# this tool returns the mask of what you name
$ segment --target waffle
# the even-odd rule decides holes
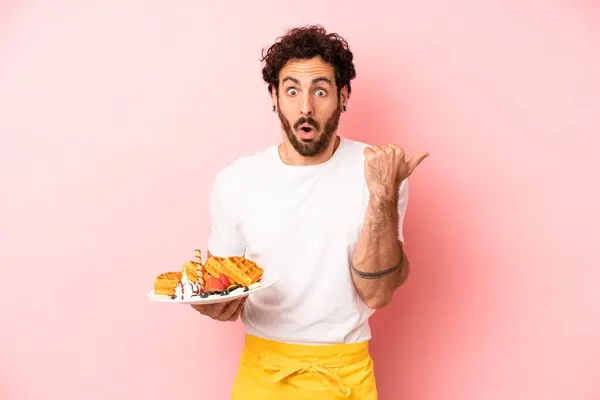
[[[155,279],[154,286],[154,293],[157,295],[162,295],[173,296],[176,288],[182,277],[182,272],[166,272],[161,274]]]
[[[184,271],[189,281],[194,282],[192,283],[200,284],[200,280],[202,279],[201,274],[198,273],[198,268],[196,264],[192,261],[187,261],[183,266],[182,271],[182,275]]]
[[[248,286],[259,281],[262,277],[264,271],[255,263],[243,257],[232,257],[224,258],[212,256],[204,263],[205,279],[207,274],[216,278],[223,274],[227,277],[232,284],[238,284],[244,286]]]

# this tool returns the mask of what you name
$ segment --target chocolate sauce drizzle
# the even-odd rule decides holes
[[[194,297],[200,295],[201,291],[200,285],[197,284],[197,283],[191,282],[190,283],[192,287],[192,295],[189,297]],[[176,288],[174,293],[171,297],[171,299],[176,299],[177,297],[177,287],[181,288],[181,299],[185,298],[185,290],[184,286],[181,281],[180,283],[179,281]]]
[[[191,298],[199,296],[205,298],[211,295],[218,295],[225,296],[229,294],[233,291],[242,288],[244,292],[250,291],[248,286],[233,285],[226,289],[221,291],[213,291],[205,292],[207,291],[202,291],[200,285],[192,282],[190,282],[192,289],[192,293],[190,297]],[[184,291],[185,290],[183,285],[180,281],[176,286],[181,288],[181,299],[185,298]],[[177,299],[177,289],[171,297],[171,299]]]

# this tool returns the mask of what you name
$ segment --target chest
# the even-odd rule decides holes
[[[308,251],[316,251],[324,245],[343,247],[351,246],[356,242],[364,216],[364,207],[363,186],[358,182],[341,177],[328,175],[311,177],[295,181],[283,181],[276,184],[256,181],[254,189],[244,199],[243,215],[240,227],[247,243],[247,251],[257,257],[271,253],[284,254],[297,254],[299,248]]]

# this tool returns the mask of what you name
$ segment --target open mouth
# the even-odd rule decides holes
[[[309,123],[304,123],[300,125],[298,131],[299,133],[305,135],[309,135],[313,134],[315,130],[314,126]]]
[[[303,125],[299,128],[298,132],[300,137],[304,140],[312,140],[315,135],[315,130],[312,126],[308,125]]]

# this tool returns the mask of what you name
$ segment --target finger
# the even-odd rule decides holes
[[[364,149],[364,153],[365,157],[368,161],[372,160],[375,156],[375,153],[373,149],[369,147],[367,147]]]
[[[223,310],[223,311],[219,317],[220,321],[233,321],[238,318],[237,317],[237,312],[240,307],[242,303],[241,299],[240,299],[229,302],[227,305]]]
[[[405,154],[403,149],[399,146],[395,144],[391,144],[390,147],[393,149],[395,157],[402,163],[403,161],[404,163]]]
[[[222,321],[226,321],[230,319],[235,312],[241,302],[242,299],[236,299],[229,302],[222,304],[225,304],[221,312],[218,317],[218,319]]]
[[[395,150],[394,149],[392,145],[386,145],[382,146],[383,153],[384,151],[387,156],[388,154],[388,156],[393,154]]]
[[[226,303],[218,303],[214,304],[211,304],[206,307],[205,315],[206,315],[214,319],[218,319],[223,310],[226,305]]]
[[[408,175],[410,175],[417,167],[423,160],[429,156],[429,152],[421,152],[423,153],[419,153],[411,158],[408,162],[407,164],[408,170]]]
[[[375,157],[373,158],[380,160],[381,162],[384,158],[385,153],[386,154],[384,149],[382,145],[382,147],[376,146],[378,147],[374,147],[373,152],[374,150]]]
[[[235,310],[240,301],[241,300],[237,299],[224,303],[223,302],[224,306],[220,313],[218,317],[219,320],[227,320]]]
[[[206,305],[204,305],[192,304],[191,307],[195,310],[203,314],[205,310]]]
[[[229,321],[233,321],[237,320],[238,316],[239,316],[244,306],[245,302],[245,297],[244,300],[240,302],[232,315],[228,320]]]

